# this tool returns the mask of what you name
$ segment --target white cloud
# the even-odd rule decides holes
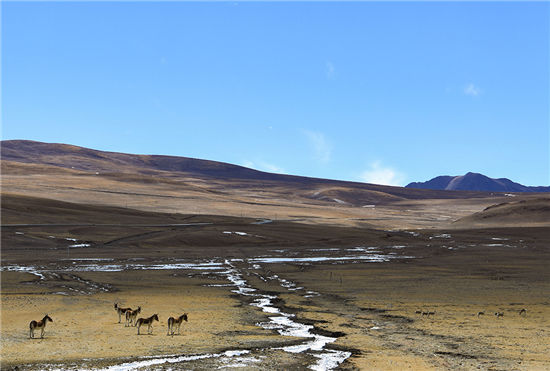
[[[307,138],[311,147],[313,150],[315,159],[323,163],[329,162],[331,158],[332,146],[325,137],[323,133],[314,131],[304,130],[303,133]]]
[[[481,89],[477,86],[476,87],[473,83],[469,83],[465,88],[464,86],[464,94],[471,96],[477,96],[481,93]]]
[[[335,68],[334,64],[330,61],[327,61],[325,65],[325,73],[327,78],[329,79],[333,79],[335,76]]]
[[[261,171],[269,172],[274,173],[286,173],[286,171],[282,168],[276,165],[272,164],[262,161],[258,161],[252,162],[254,161],[244,160],[241,165],[245,167],[250,168]]]
[[[370,168],[362,173],[358,178],[362,181],[368,183],[384,185],[403,186],[406,176],[402,173],[397,171],[390,167],[382,166],[380,162],[376,160],[376,162],[371,163]]]

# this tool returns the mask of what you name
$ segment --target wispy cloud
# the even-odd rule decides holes
[[[325,65],[325,73],[327,78],[329,79],[333,79],[335,78],[335,74],[336,72],[334,64],[330,61],[327,61]]]
[[[464,87],[464,94],[471,96],[478,96],[480,93],[481,95],[481,89],[477,86],[472,83],[470,83]]]
[[[384,166],[381,165],[380,161],[377,161],[370,164],[370,167],[359,176],[360,180],[367,183],[386,185],[403,186],[406,178],[404,174],[390,167]]]
[[[311,131],[307,130],[302,130],[307,139],[314,153],[315,159],[323,163],[329,162],[331,158],[332,146],[326,138],[324,134],[320,132]]]
[[[287,172],[282,168],[276,165],[262,161],[254,161],[244,160],[241,165],[245,167],[251,168],[256,170],[274,173],[281,173],[283,174]]]

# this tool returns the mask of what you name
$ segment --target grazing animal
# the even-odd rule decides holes
[[[485,315],[485,312],[481,311],[479,312],[478,312],[477,316],[480,317],[481,315]]]
[[[526,309],[524,308],[519,311],[519,315],[526,315]]]
[[[140,335],[140,328],[143,324],[148,326],[148,334],[152,333],[152,325],[154,320],[159,321],[158,315],[156,314],[155,314],[150,317],[146,318],[140,318],[136,321],[136,325],[138,328],[138,333],[136,334]]]
[[[130,310],[132,309],[128,307],[127,308],[123,308],[118,305],[118,303],[115,303],[114,305],[114,309],[117,311],[119,319],[118,323],[121,323],[121,315],[126,313],[129,309]]]
[[[179,336],[180,332],[180,327],[183,321],[187,322],[188,318],[187,313],[185,313],[180,316],[176,318],[172,317],[171,316],[168,320],[168,331],[167,335],[174,335],[175,329],[177,326],[177,332]]]
[[[415,314],[422,314],[422,311],[421,310],[417,310],[416,309]]]
[[[504,315],[504,313],[502,312],[495,312],[495,315],[497,318],[505,316]]]
[[[139,305],[138,308],[135,310],[130,309],[126,311],[126,322],[125,327],[134,326],[135,326],[137,318],[137,315],[141,312],[141,308]]]
[[[29,325],[30,330],[29,334],[30,338],[34,338],[34,333],[35,329],[41,329],[41,338],[43,338],[47,322],[53,322],[53,321],[49,316],[47,313],[43,318],[42,320],[38,321],[32,320]]]
[[[431,316],[435,315],[435,311],[429,311],[428,314],[428,316],[433,315]]]

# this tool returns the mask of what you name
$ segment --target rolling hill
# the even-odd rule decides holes
[[[175,156],[141,155],[101,151],[71,145],[19,140],[1,141],[2,195],[9,194],[13,197],[28,197],[43,208],[50,207],[49,200],[84,205],[83,210],[96,206],[108,214],[105,219],[116,218],[122,208],[141,212],[186,215],[214,215],[226,217],[259,218],[302,223],[388,229],[417,228],[443,228],[456,220],[480,211],[489,206],[511,200],[505,193],[489,192],[419,189],[268,173],[226,163]],[[32,209],[19,202],[7,202],[3,207],[2,223],[35,222]],[[515,200],[541,197],[533,193],[515,194]],[[74,214],[57,207],[48,210],[57,210],[67,217]],[[83,214],[75,218],[87,224],[89,218]]]
[[[315,178],[264,172],[236,165],[213,161],[183,157],[155,155],[141,155],[101,151],[66,144],[48,143],[24,140],[9,140],[1,142],[1,154],[4,172],[24,172],[24,168],[30,171],[32,165],[46,166],[49,171],[54,171],[53,167],[106,176],[128,177],[132,176],[143,181],[154,181],[146,177],[152,177],[158,181],[166,181],[171,178],[195,178],[226,181],[225,187],[244,187],[268,185],[282,185],[294,188],[299,193],[305,190],[305,196],[314,199],[321,199],[337,203],[341,201],[353,205],[361,206],[367,203],[376,203],[411,199],[458,198],[485,197],[486,194],[478,192],[457,192],[431,191],[399,187]],[[318,187],[322,187],[321,193],[315,193]],[[314,188],[313,192],[307,191]]]
[[[550,219],[550,197],[541,197],[539,198],[507,202],[490,206],[481,211],[465,217],[461,218],[453,223],[455,227],[466,227],[470,228],[475,227],[479,228],[496,227],[514,227],[521,223],[533,226],[548,226]]]

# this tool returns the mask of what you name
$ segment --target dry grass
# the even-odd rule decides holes
[[[39,294],[34,285],[20,284],[20,280],[30,279],[30,274],[3,272],[2,293],[2,365],[80,361],[84,359],[118,358],[173,354],[196,354],[213,353],[228,349],[246,349],[284,343],[285,338],[265,331],[254,325],[255,321],[265,320],[265,316],[248,306],[242,307],[240,302],[231,296],[231,292],[225,288],[205,287],[201,285],[220,282],[196,278],[188,278],[184,272],[178,271],[176,276],[170,271],[129,271],[79,274],[81,278],[113,283],[121,291],[87,296],[74,296],[54,295],[43,292],[51,291],[43,288]],[[159,315],[160,322],[155,322],[152,335],[137,335],[136,327],[124,327],[124,320],[118,325],[118,317],[114,307],[115,302],[135,308],[139,305],[143,311],[138,317],[147,317],[155,313]],[[29,340],[29,320],[42,318],[46,312],[55,321],[47,325],[44,339]],[[181,325],[181,336],[167,336],[167,320],[169,316],[181,315],[185,310],[189,315],[189,322]],[[141,332],[147,334],[147,328],[142,328]],[[286,341],[295,341],[293,337]]]

